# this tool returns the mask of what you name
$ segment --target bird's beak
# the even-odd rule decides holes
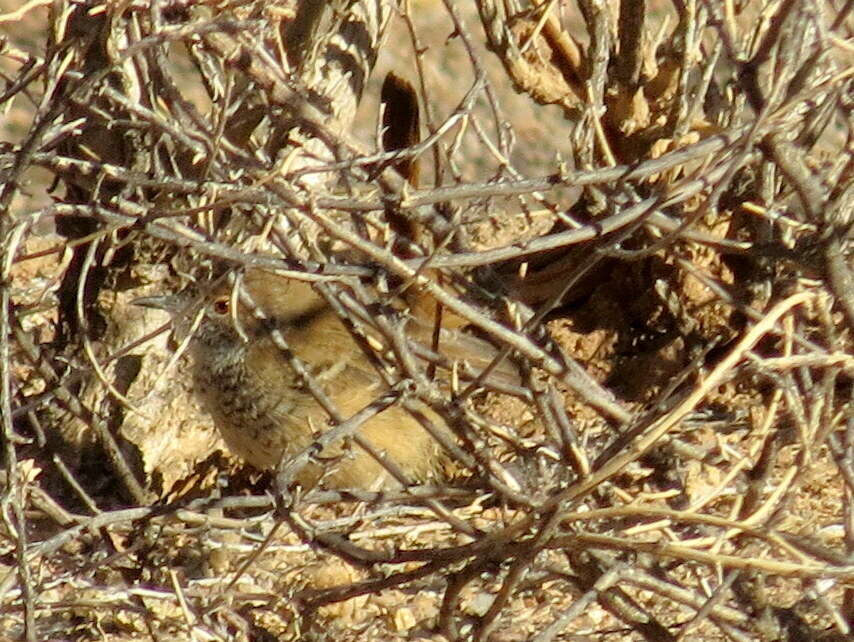
[[[186,305],[186,301],[181,297],[177,295],[165,295],[161,296],[143,297],[132,300],[131,304],[138,306],[162,310],[174,314],[182,309]]]
[[[170,315],[171,319],[173,341],[179,344],[185,339],[192,330],[194,315],[202,311],[198,306],[193,306],[193,297],[188,297],[186,292],[180,292],[176,294],[146,297],[134,299],[131,303],[136,306],[165,311]]]

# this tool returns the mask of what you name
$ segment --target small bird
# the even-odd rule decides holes
[[[162,309],[171,314],[176,341],[189,336],[189,351],[193,366],[194,385],[230,450],[258,469],[274,469],[283,458],[294,456],[314,442],[318,435],[330,429],[330,418],[292,364],[289,355],[276,346],[270,332],[271,325],[280,332],[293,356],[302,364],[345,419],[362,410],[388,390],[387,384],[336,312],[308,282],[252,268],[239,279],[240,287],[266,320],[259,320],[234,287],[224,279],[204,297],[197,327],[192,329],[199,310],[199,297],[187,291],[175,295],[137,299],[135,304]],[[439,444],[407,409],[393,404],[361,425],[359,434],[394,463],[413,481],[425,481],[438,473],[443,455]],[[399,485],[382,465],[358,445],[338,440],[302,469],[296,480],[308,488],[320,482],[331,488],[387,489]],[[443,337],[442,352],[471,362],[472,357],[485,364],[497,352],[490,343],[454,330]],[[410,318],[406,332],[419,334],[423,344],[429,346],[433,327]],[[438,416],[425,407],[423,415],[440,430],[446,430]],[[505,377],[517,377],[509,365],[503,367]]]

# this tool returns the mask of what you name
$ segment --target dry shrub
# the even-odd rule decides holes
[[[1,5],[4,141],[0,147],[2,271],[1,413],[4,428],[1,626],[12,637],[254,639],[657,639],[843,639],[854,625],[852,496],[854,283],[850,258],[853,191],[851,3],[790,0],[524,3],[303,3],[298,11],[286,1],[56,0]],[[294,488],[286,474],[260,474],[229,457],[168,343],[163,320],[130,304],[132,299],[249,266],[318,278],[340,313],[397,348],[374,356],[391,378],[388,403],[426,402],[455,432],[448,479],[385,493]],[[459,385],[438,384],[428,355],[413,372],[409,345],[395,334],[405,308],[425,305],[492,341],[518,367],[524,383],[508,389],[459,371]],[[411,79],[422,98],[423,141],[403,150],[383,151],[376,128],[379,81],[388,68]],[[421,182],[410,186],[393,170],[418,157]]]

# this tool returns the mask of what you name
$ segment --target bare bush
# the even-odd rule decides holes
[[[2,629],[22,638],[363,639],[740,639],[844,639],[854,622],[852,493],[854,288],[850,255],[854,186],[852,147],[852,3],[790,0],[436,3],[142,0],[34,0],[0,15],[5,143],[0,146],[2,270],[0,409],[3,421]],[[186,362],[168,341],[168,319],[133,305],[132,300],[260,268],[313,282],[368,353],[386,386],[361,412],[347,417],[321,399],[330,423],[317,442],[359,440],[358,425],[388,405],[432,414],[446,462],[444,475],[421,485],[374,452],[401,487],[381,492],[295,485],[300,468],[317,460],[317,444],[263,473],[233,458],[196,399]],[[379,83],[388,69],[411,80],[421,100],[422,136],[403,147],[383,141]],[[404,337],[404,320],[416,316],[475,335],[495,346],[485,363],[454,361],[440,343]],[[510,363],[516,378],[495,377]]]

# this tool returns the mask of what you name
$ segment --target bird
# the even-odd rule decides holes
[[[274,470],[282,461],[301,453],[334,424],[293,363],[300,363],[345,420],[366,407],[390,389],[366,351],[336,311],[308,281],[257,268],[247,269],[233,285],[227,278],[200,288],[201,298],[191,290],[135,300],[136,305],[164,310],[170,314],[176,342],[187,340],[194,388],[231,452],[260,470]],[[444,450],[421,422],[426,419],[439,432],[450,434],[439,416],[426,407],[416,415],[398,404],[392,404],[363,423],[358,429],[359,436],[390,460],[412,483],[428,481],[441,474]],[[356,444],[341,439],[329,445],[302,468],[295,478],[302,486],[382,490],[400,487],[400,483],[378,460]],[[442,333],[442,352],[468,363],[476,360],[485,365],[498,352],[490,343],[471,335],[454,330]],[[402,316],[406,334],[430,345],[433,324]],[[519,377],[512,365],[499,366],[499,377],[515,381]],[[274,341],[272,329],[278,330],[288,349],[283,351]]]

